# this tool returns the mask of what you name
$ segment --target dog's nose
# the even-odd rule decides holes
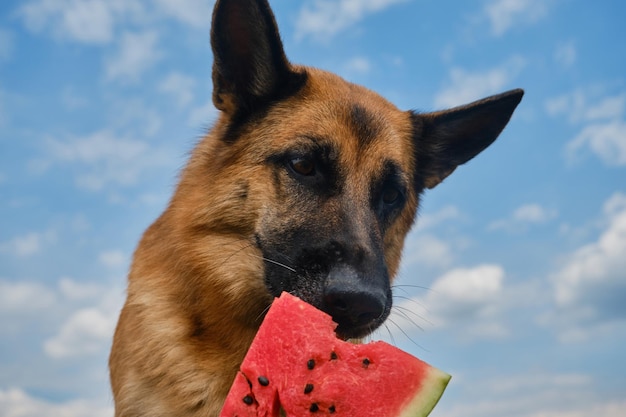
[[[329,274],[324,290],[323,300],[324,304],[324,310],[331,315],[338,324],[338,332],[347,335],[356,335],[348,337],[360,337],[359,335],[368,333],[377,327],[385,316],[388,300],[388,286],[384,285],[377,286],[362,279],[356,271],[348,266],[347,267],[333,268]]]
[[[324,301],[329,313],[341,324],[348,324],[360,327],[374,321],[383,314],[384,309],[384,305],[378,295],[368,291],[356,290],[349,288],[343,288],[336,284],[325,291]]]

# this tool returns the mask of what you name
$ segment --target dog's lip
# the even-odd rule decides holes
[[[357,327],[351,327],[347,329],[342,328],[341,324],[338,325],[335,331],[337,337],[342,340],[346,341],[356,339],[361,339],[368,336],[374,332],[382,323],[373,323],[367,326]]]
[[[335,332],[337,338],[346,341],[350,340],[361,339],[370,335],[383,324],[387,315],[383,314],[379,317],[366,324],[359,326],[339,318],[335,317],[327,311],[317,297],[309,297],[308,294],[297,291],[289,291],[292,295],[296,296],[318,309],[328,314],[337,325]]]

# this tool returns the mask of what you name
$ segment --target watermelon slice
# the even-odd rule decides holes
[[[280,417],[281,407],[288,417],[320,416],[349,417],[426,417],[436,404],[450,379],[449,375],[382,341],[365,344],[355,344],[338,339],[334,332],[336,325],[330,316],[288,293],[283,293],[271,306],[236,376],[219,417]]]

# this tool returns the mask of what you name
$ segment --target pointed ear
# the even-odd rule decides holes
[[[293,70],[285,55],[275,20],[267,0],[217,0],[213,14],[211,41],[214,56],[213,73],[213,102],[217,108],[233,116],[239,116],[252,111],[258,106],[288,94],[301,85],[305,76]]]
[[[412,113],[415,136],[416,162],[417,172],[415,177],[418,181],[417,188],[433,188],[441,182],[459,166],[469,161],[490,145],[497,138],[508,122],[513,112],[521,100],[524,93],[520,88],[480,100],[467,105],[443,111],[425,114]]]

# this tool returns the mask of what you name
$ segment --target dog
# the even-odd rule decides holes
[[[166,210],[145,232],[135,252],[128,279],[127,298],[118,321],[109,361],[116,417],[217,417],[233,379],[272,300],[284,290],[329,313],[338,324],[337,335],[344,339],[360,339],[385,322],[392,306],[391,283],[398,270],[404,239],[413,224],[423,191],[437,186],[460,165],[466,163],[492,143],[506,126],[524,91],[514,90],[449,110],[427,113],[400,110],[372,91],[318,69],[291,64],[286,57],[274,17],[267,0],[217,0],[213,14],[211,36],[213,55],[213,101],[220,114],[213,128],[195,147]]]

